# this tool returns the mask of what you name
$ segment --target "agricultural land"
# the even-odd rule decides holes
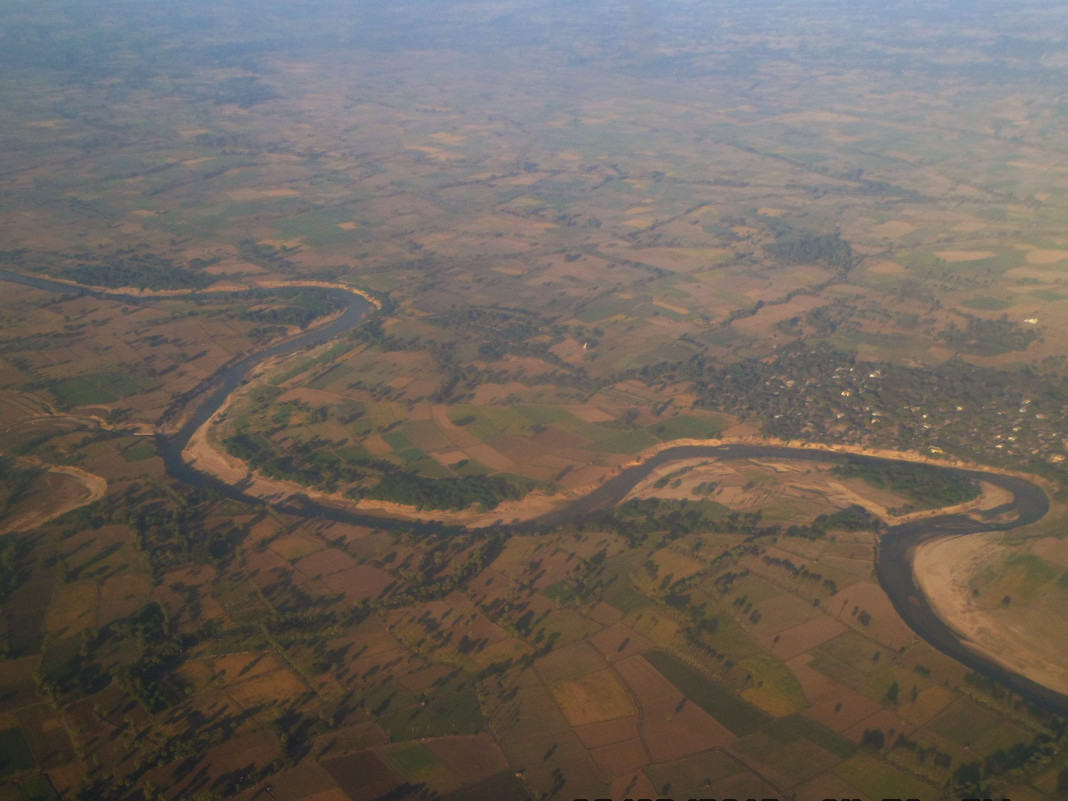
[[[52,0],[0,9],[0,800],[513,801],[588,798],[1007,798],[1036,801],[1068,792],[1068,720],[938,651],[901,620],[875,573],[880,541],[892,526],[949,513],[1002,525],[1012,494],[951,467],[1026,477],[1049,495],[1049,515],[1026,528],[925,541],[913,554],[917,583],[937,614],[983,658],[1068,696],[1068,439],[1068,181],[1067,10],[1055,2],[921,4],[562,2],[144,2]],[[801,457],[683,458],[657,466],[617,503],[569,518],[571,505],[670,447],[717,443],[792,445]],[[205,420],[196,414],[249,358],[255,363]],[[827,450],[897,461],[826,460]],[[345,327],[355,295],[368,310]],[[197,472],[178,479],[175,459]]]

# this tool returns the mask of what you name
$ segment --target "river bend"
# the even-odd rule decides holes
[[[916,545],[935,538],[1013,529],[1039,520],[1049,512],[1049,499],[1038,486],[1020,477],[981,471],[943,468],[1011,491],[1015,499],[996,512],[1016,514],[1010,523],[981,522],[962,515],[944,515],[893,526],[879,540],[875,567],[879,582],[906,623],[930,644],[978,673],[998,681],[1025,698],[1059,714],[1068,715],[1068,698],[971,650],[933,610],[916,584],[911,558]],[[197,429],[210,418],[263,361],[326,342],[352,329],[371,306],[365,298],[342,289],[304,287],[302,291],[324,292],[342,301],[344,312],[329,322],[231,364],[217,374],[215,385],[199,402],[180,430],[172,436],[157,435],[158,448],[168,472],[177,479],[199,487],[209,487],[226,497],[257,506],[265,501],[186,464],[181,454]],[[832,462],[847,461],[881,463],[896,461],[870,456],[773,445],[732,444],[724,445],[690,445],[668,448],[615,476],[594,491],[559,510],[505,529],[521,533],[535,532],[609,510],[658,467],[673,461],[697,458],[766,458]],[[389,518],[294,496],[272,504],[284,513],[384,529],[436,533],[461,532],[463,527],[441,523]],[[135,302],[155,301],[159,298],[86,289],[61,282],[0,270],[0,279],[49,291]],[[195,297],[231,296],[236,293],[205,291],[190,292]],[[240,294],[267,294],[273,290],[255,289]]]

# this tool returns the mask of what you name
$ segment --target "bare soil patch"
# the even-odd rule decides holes
[[[176,797],[186,797],[209,787],[223,775],[232,771],[256,771],[273,761],[279,754],[279,745],[273,733],[266,731],[258,732],[238,737],[224,744],[210,749],[191,766],[187,760],[181,760],[177,764],[158,769],[149,775],[157,785],[172,786]]]
[[[303,694],[307,689],[303,682],[287,669],[280,669],[244,680],[229,687],[228,691],[233,700],[245,709],[262,705],[280,704],[285,705]]]
[[[643,739],[649,746],[651,759],[655,762],[668,761],[730,743],[735,739],[733,734],[709,715],[686,699],[666,678],[641,656],[634,656],[617,663],[616,669],[642,708],[641,729]]]
[[[153,583],[147,576],[131,574],[123,574],[106,578],[100,589],[100,601],[97,613],[96,625],[98,629],[103,627],[114,621],[130,616],[143,606],[152,593]]]
[[[453,673],[456,669],[443,665],[434,665],[421,670],[415,670],[398,680],[400,684],[414,693],[420,693],[428,689],[437,681],[445,678]]]
[[[876,582],[864,581],[852,585],[827,600],[825,607],[828,612],[837,615],[839,619],[862,629],[864,633],[893,650],[897,650],[914,642],[917,635],[902,621],[885,592]],[[862,610],[870,614],[870,622],[866,627],[859,620],[859,614]],[[857,619],[852,617],[852,607],[859,607]]]
[[[296,569],[310,578],[323,577],[329,576],[357,566],[355,561],[346,553],[334,548],[328,548],[301,559],[295,565]]]
[[[18,459],[20,466],[44,469],[45,473],[34,479],[27,497],[15,504],[0,526],[0,533],[15,531],[29,531],[72,510],[88,504],[103,497],[107,490],[107,480],[75,467],[46,465],[31,459]]]
[[[776,635],[764,637],[760,644],[781,660],[786,662],[834,638],[847,629],[845,625],[833,618],[822,615],[780,632]],[[798,599],[790,596],[796,605]]]
[[[863,721],[869,719],[882,708],[880,703],[860,693],[851,690],[842,695],[813,706],[802,714],[837,732],[843,732]]]
[[[871,265],[866,270],[872,274],[885,275],[899,275],[905,272],[905,268],[901,265],[893,261],[885,260]]]
[[[288,562],[293,562],[308,556],[326,547],[321,538],[304,532],[296,532],[296,533],[280,537],[271,542],[270,549]]]
[[[620,621],[592,635],[587,639],[611,664],[618,661],[654,648],[654,643]]]
[[[948,262],[953,263],[982,260],[995,257],[997,254],[993,251],[945,250],[947,251],[936,251],[936,255]]]
[[[54,593],[45,618],[45,627],[48,632],[70,634],[95,625],[97,605],[97,587],[94,581],[80,581],[57,586]]]
[[[650,760],[645,748],[640,739],[636,738],[590,750],[592,757],[605,776],[612,777],[636,770],[648,764]]]
[[[322,580],[330,589],[345,593],[349,598],[359,600],[377,597],[387,587],[395,582],[394,578],[387,572],[370,565],[358,565],[331,575]]]
[[[1048,561],[1063,567],[1068,568],[1068,540],[1051,537],[1048,537],[1034,542],[1031,547],[1031,552],[1040,557]]]
[[[329,773],[322,766],[315,764],[304,764],[290,770],[272,776],[270,780],[275,795],[280,799],[291,798],[297,801],[334,801],[334,799],[348,799],[348,797],[335,782]]]
[[[988,229],[988,224],[982,222],[977,220],[966,220],[953,226],[951,230],[964,233],[974,233]]]
[[[535,668],[546,684],[550,685],[576,678],[585,674],[601,671],[605,668],[605,662],[593,647],[581,640],[555,650],[535,662]]]
[[[1052,264],[1056,264],[1068,258],[1068,250],[1055,250],[1033,249],[1027,252],[1026,259],[1029,264],[1045,265]]]
[[[576,734],[587,748],[593,749],[630,740],[639,737],[638,720],[636,716],[588,724],[574,728]]]
[[[225,680],[229,682],[253,678],[282,668],[281,664],[273,654],[247,652],[224,655],[216,658],[212,665],[216,675],[225,676]]]
[[[613,673],[606,669],[551,686],[553,696],[564,712],[571,726],[576,726],[631,716],[637,712],[629,695]]]

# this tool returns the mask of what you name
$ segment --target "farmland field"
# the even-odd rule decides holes
[[[982,658],[1059,691],[1067,610],[1068,198],[1063,3],[826,4],[508,0],[376,3],[53,1],[0,7],[0,322],[0,799],[322,801],[681,797],[1050,798],[1068,788],[1068,730],[1055,705],[1012,691]],[[914,557],[931,609],[972,644],[973,670],[922,640],[883,574],[888,536],[943,515],[998,531],[924,544]],[[1045,519],[1017,530],[1005,476],[1025,476],[1051,504]],[[672,458],[681,445],[804,447],[791,455]],[[644,477],[621,498],[613,481],[629,469]]]

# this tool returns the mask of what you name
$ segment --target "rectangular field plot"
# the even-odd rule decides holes
[[[768,719],[761,711],[664,651],[652,651],[644,654],[644,658],[659,671],[688,698],[733,732],[739,735],[752,734],[766,724]]]
[[[661,441],[670,441],[678,439],[702,439],[718,437],[731,421],[726,415],[710,414],[699,415],[687,414],[663,419],[649,426],[648,430]]]
[[[63,379],[54,382],[51,389],[61,404],[71,407],[110,403],[135,394],[151,390],[157,386],[155,382],[148,379],[139,380],[127,372],[93,374]]]
[[[18,712],[18,718],[31,749],[40,765],[46,768],[62,765],[74,759],[75,753],[63,723],[53,713],[48,704],[38,704]]]
[[[918,779],[870,756],[858,755],[836,768],[835,774],[859,790],[865,798],[927,798],[935,795],[934,788]]]
[[[807,739],[842,759],[848,759],[856,753],[857,747],[853,742],[808,718],[796,714],[773,721],[764,731],[774,739],[783,743],[790,743],[802,738]]]

